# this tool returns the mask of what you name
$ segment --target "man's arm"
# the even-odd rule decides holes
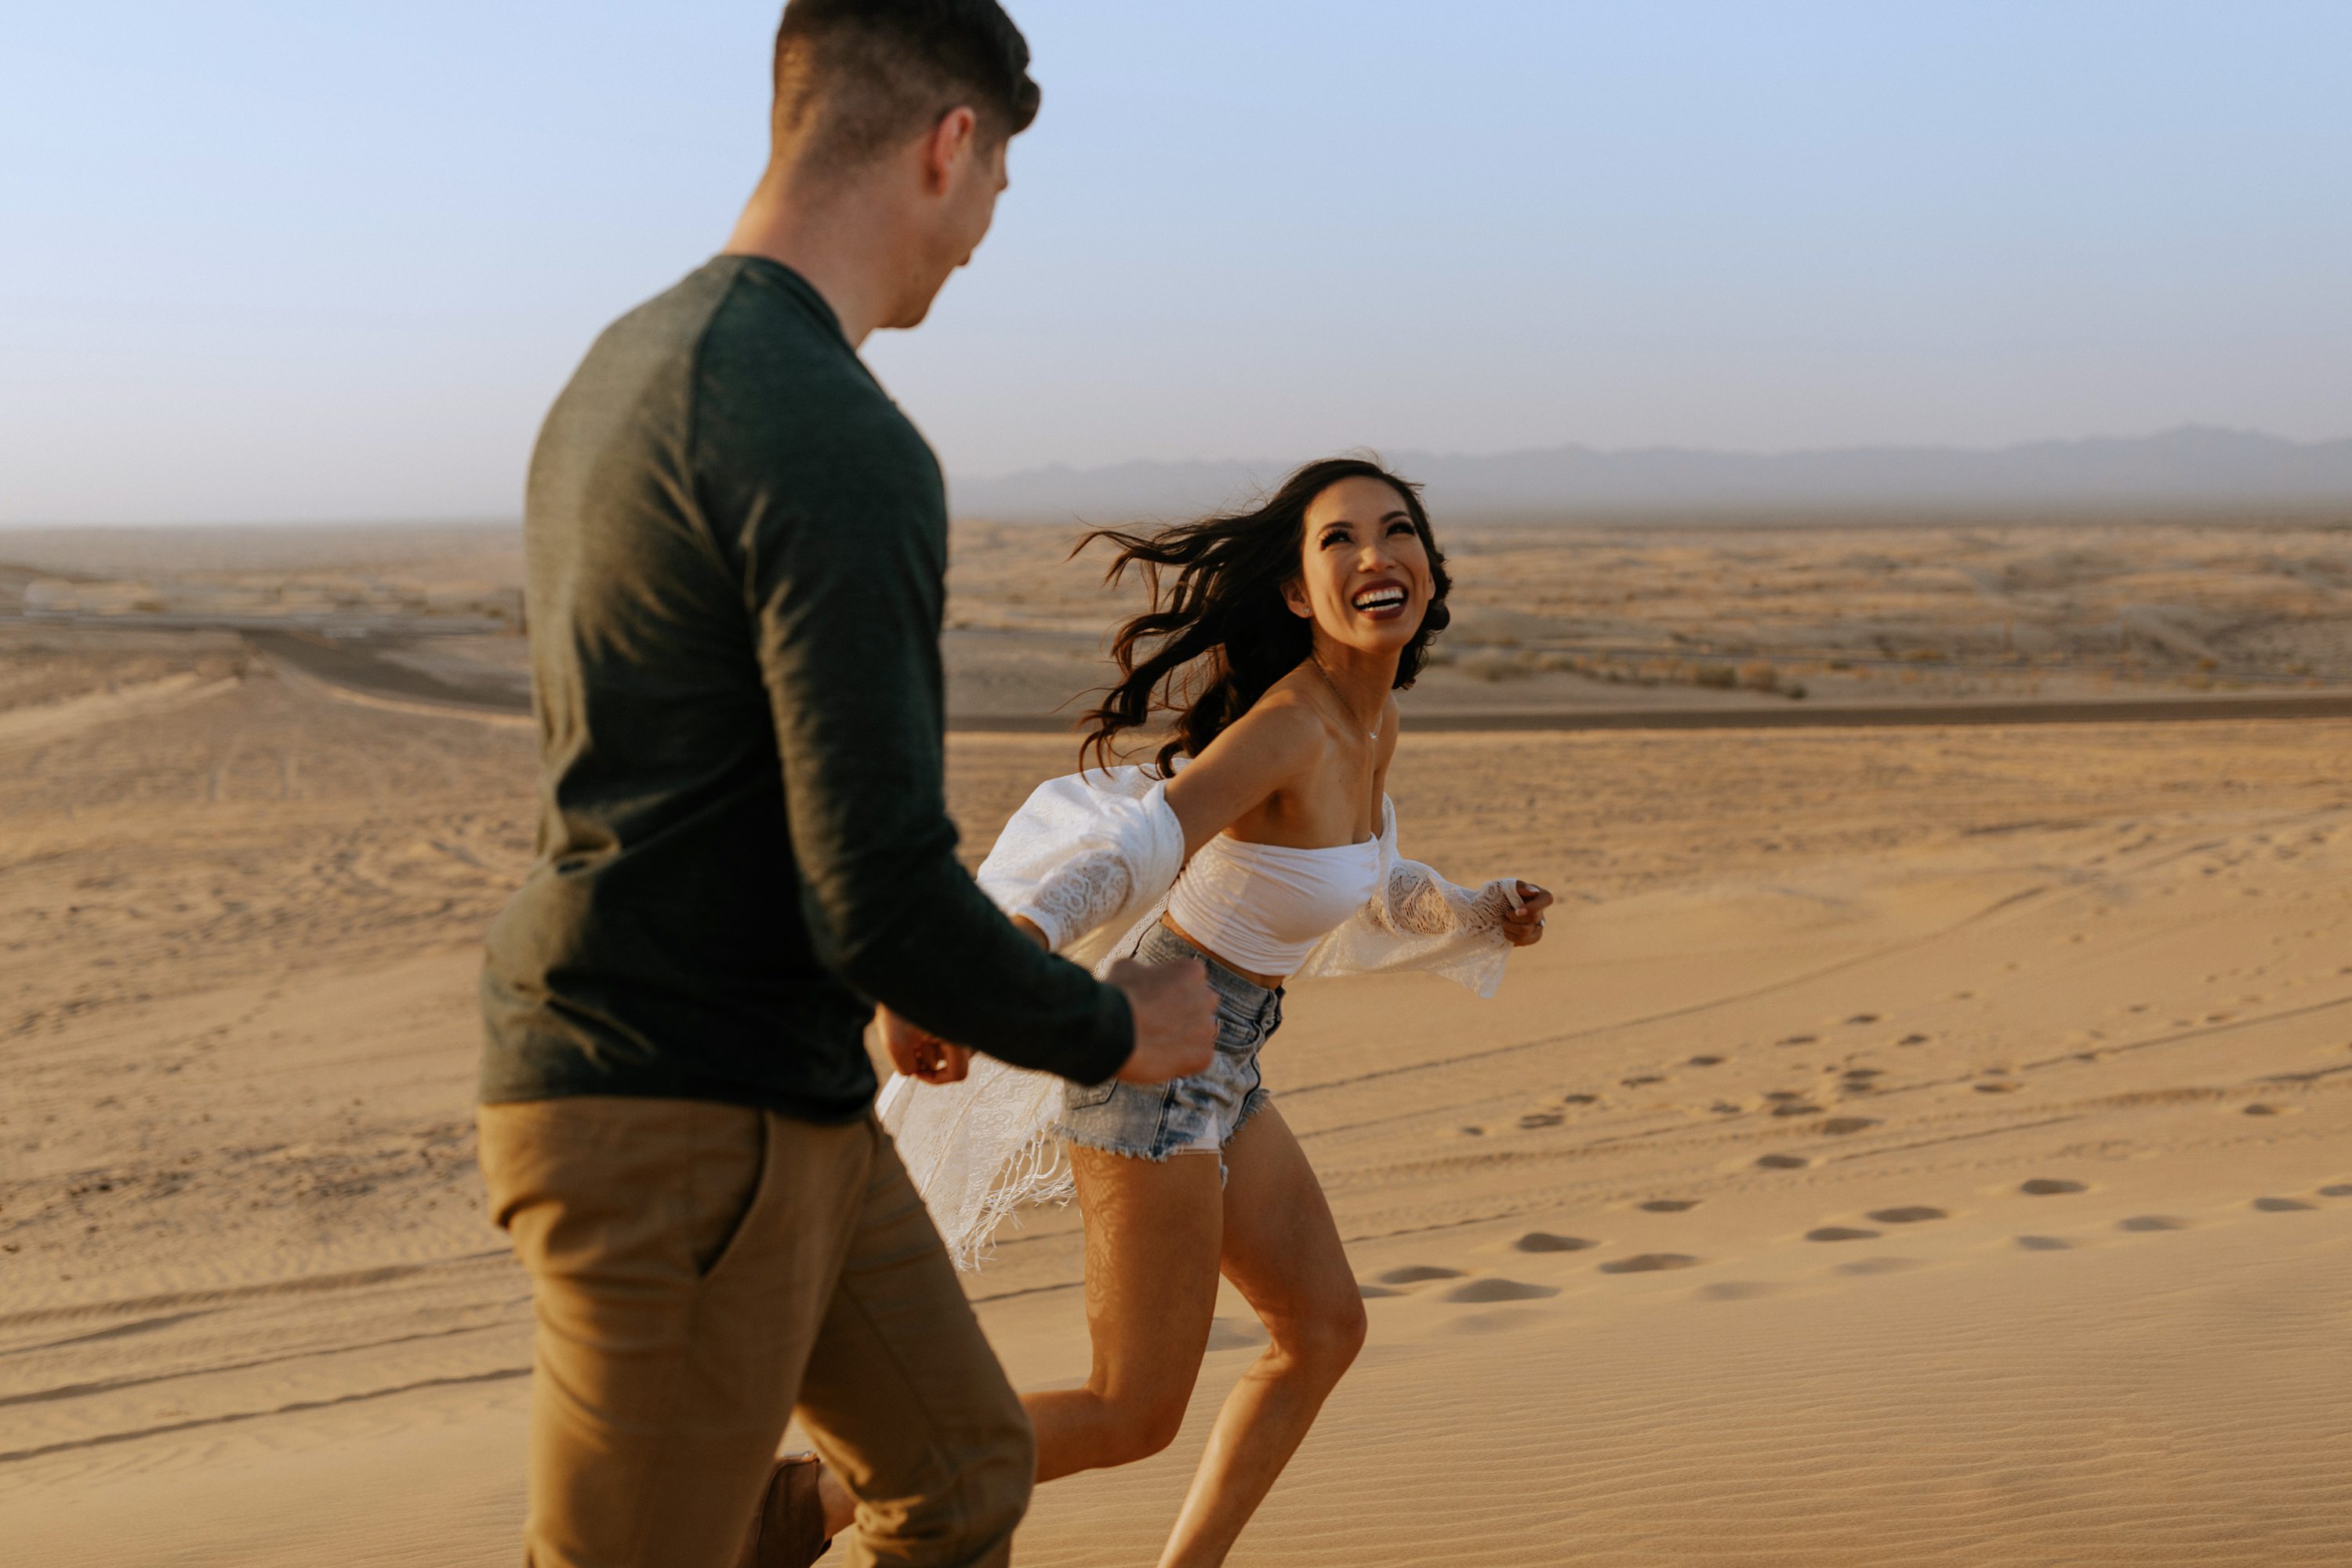
[[[1127,997],[1022,936],[983,895],[955,857],[956,832],[944,809],[938,633],[944,562],[921,511],[921,495],[895,495],[887,479],[863,491],[848,483],[824,510],[761,518],[746,561],[756,637],[782,753],[787,811],[807,922],[822,960],[856,988],[927,1029],[1015,1063],[1091,1083],[1112,1078],[1128,1059],[1135,1034]]]

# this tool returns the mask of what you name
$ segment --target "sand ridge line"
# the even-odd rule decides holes
[[[1952,728],[2352,719],[2352,695],[2339,690],[2319,693],[2051,699],[1797,705],[1759,700],[1752,705],[1469,710],[1443,707],[1407,714],[1406,723],[1417,732],[1558,732],[1776,729]],[[497,686],[460,686],[390,661],[346,639],[309,632],[248,629],[245,639],[281,671],[296,671],[355,700],[421,714],[453,714],[492,722],[528,721],[530,695]],[[950,712],[947,729],[964,734],[1035,735],[1073,733],[1075,717],[1058,712]],[[959,627],[956,634],[986,633],[987,628]]]
[[[0,1359],[25,1355],[129,1337],[138,1334],[157,1331],[215,1314],[221,1308],[207,1307],[151,1318],[87,1332],[0,1350]],[[5,1396],[0,1396],[0,1404],[7,1403]]]
[[[2084,1117],[2080,1111],[2031,1121],[2011,1122],[1899,1144],[1869,1146],[1825,1154],[1823,1163],[1843,1163],[1997,1135],[2006,1132],[2028,1131],[2082,1121]]]
[[[2095,1048],[2098,1057],[2121,1055],[2162,1046],[2227,1034],[2243,1028],[2304,1017],[2352,1005],[2352,994],[2274,1012],[2198,1026],[2139,1041],[2111,1044],[2103,1041]],[[2024,1069],[2040,1069],[2091,1064],[2081,1062],[2083,1052],[2070,1052],[2055,1057],[2023,1063]],[[2291,1081],[2285,1076],[2254,1080],[2260,1082]],[[2308,1076],[2315,1078],[2345,1068],[2331,1068]]]
[[[449,1268],[511,1258],[509,1249],[499,1247],[418,1263],[388,1264],[368,1268],[106,1300],[100,1300],[0,1314],[0,1331],[52,1322],[67,1322],[121,1313],[148,1311],[187,1306],[208,1307],[231,1300],[363,1289]]]
[[[428,1389],[501,1382],[531,1375],[530,1364],[421,1379],[399,1385],[362,1391],[316,1400],[298,1401],[268,1409],[236,1412],[53,1443],[18,1450],[0,1451],[0,1466],[20,1463],[64,1452],[79,1451],[211,1427],[234,1425],[363,1403]]]
[[[0,744],[18,744],[46,739],[121,720],[147,715],[160,709],[182,707],[236,689],[243,681],[234,675],[207,681],[195,673],[181,672],[106,692],[90,693],[20,710],[0,710]]]
[[[163,1373],[93,1381],[0,1396],[0,1408],[84,1397],[220,1373],[247,1371],[304,1360],[383,1349],[390,1346],[453,1338],[468,1334],[514,1330],[530,1321],[527,1317],[366,1340],[233,1362],[216,1362]],[[30,1349],[49,1349],[85,1342],[65,1341]]]

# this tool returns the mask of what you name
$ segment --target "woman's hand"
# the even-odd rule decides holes
[[[1545,928],[1544,911],[1554,902],[1554,894],[1537,885],[1520,879],[1515,884],[1521,902],[1518,909],[1506,911],[1502,929],[1508,941],[1516,947],[1528,947],[1540,941]]]
[[[968,1075],[971,1049],[946,1042],[886,1007],[877,1007],[877,1017],[884,1045],[898,1072],[927,1083],[944,1084],[961,1080]]]
[[[927,1083],[944,1084],[963,1080],[968,1075],[972,1049],[945,1041],[885,1006],[877,1005],[876,1018],[886,1048],[897,1072]],[[1044,930],[1024,916],[1012,916],[1012,923],[1043,949],[1051,950]]]

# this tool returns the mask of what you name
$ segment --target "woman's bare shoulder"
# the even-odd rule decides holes
[[[1229,738],[1255,752],[1265,751],[1307,763],[1320,758],[1329,741],[1329,721],[1303,692],[1277,682],[1229,727],[1221,740]]]

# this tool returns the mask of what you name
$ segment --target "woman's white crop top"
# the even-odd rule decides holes
[[[1169,895],[1168,914],[1193,939],[1226,961],[1257,974],[1286,976],[1295,973],[1318,942],[1357,913],[1381,888],[1381,842],[1377,837],[1357,844],[1317,848],[1301,848],[1244,842],[1219,833],[1195,852]]]

